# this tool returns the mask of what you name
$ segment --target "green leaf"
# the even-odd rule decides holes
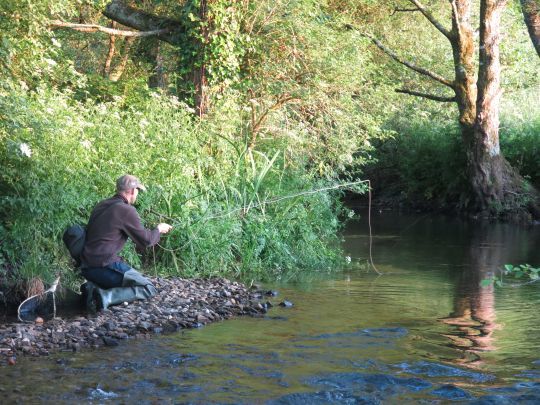
[[[493,279],[483,279],[480,284],[480,286],[484,288],[487,287],[491,286],[493,283]]]

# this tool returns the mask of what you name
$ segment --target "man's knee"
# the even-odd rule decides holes
[[[124,275],[122,283],[122,287],[145,286],[149,285],[153,287],[151,281],[145,277],[135,269],[131,269],[124,273]]]

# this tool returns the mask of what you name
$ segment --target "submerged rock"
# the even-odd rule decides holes
[[[288,307],[293,307],[293,303],[289,301],[285,300],[283,301],[279,304],[280,306],[290,308]]]

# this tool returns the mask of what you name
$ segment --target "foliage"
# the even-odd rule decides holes
[[[120,98],[108,103],[77,102],[67,94],[48,89],[41,89],[34,93],[14,92],[4,93],[0,99],[0,111],[11,119],[2,122],[0,129],[2,171],[0,175],[0,217],[3,227],[1,255],[17,272],[17,277],[28,279],[39,275],[47,281],[57,273],[69,274],[69,264],[60,237],[66,226],[74,222],[85,223],[95,202],[112,194],[115,179],[126,172],[138,175],[149,185],[149,192],[140,196],[139,211],[148,227],[162,221],[172,222],[175,227],[143,261],[161,274],[204,275],[226,274],[247,278],[279,278],[302,270],[327,271],[340,262],[338,230],[340,226],[338,194],[326,192],[288,198],[278,202],[271,201],[276,197],[289,196],[327,184],[308,172],[302,162],[290,161],[283,149],[276,149],[272,155],[256,151],[246,153],[244,141],[234,139],[236,127],[219,128],[212,122],[195,120],[186,106],[167,96],[155,94],[142,104],[127,107]],[[142,264],[131,245],[122,254],[135,266]]]
[[[535,268],[528,264],[514,265],[510,264],[506,264],[500,274],[483,280],[481,282],[482,287],[487,287],[495,284],[498,287],[503,287],[505,278],[516,281],[517,280],[528,280],[519,284],[514,283],[509,285],[515,286],[528,284],[536,282],[540,277],[540,268]]]
[[[0,45],[0,72],[3,77],[12,79],[15,83],[19,82],[30,88],[35,87],[46,76],[51,84],[59,85],[67,83],[77,84],[81,75],[75,70],[72,61],[62,58],[62,45],[48,28],[49,20],[56,18],[68,18],[74,15],[77,9],[75,2],[65,0],[59,1],[40,0],[29,2],[18,0],[8,0],[0,2],[0,29],[2,33]],[[3,81],[3,87],[9,85],[10,81]]]
[[[176,226],[150,254],[140,258],[129,245],[123,255],[131,262],[161,274],[210,275],[219,273],[252,278],[278,278],[308,269],[325,271],[341,261],[338,233],[342,209],[336,190],[296,196],[300,192],[363,176],[367,164],[373,186],[394,198],[423,200],[430,205],[467,205],[464,160],[455,124],[456,108],[394,93],[398,83],[418,83],[417,91],[438,92],[431,83],[386,58],[349,26],[354,25],[376,35],[414,61],[447,76],[453,75],[448,45],[417,12],[393,12],[404,3],[398,0],[383,3],[371,0],[211,1],[205,18],[200,17],[200,0],[137,2],[147,12],[178,20],[186,30],[179,46],[160,43],[164,66],[172,84],[163,94],[147,88],[155,67],[156,38],[137,39],[130,50],[130,61],[120,81],[113,84],[101,74],[108,47],[108,35],[48,29],[52,19],[109,25],[101,14],[105,1],[7,1],[0,4],[0,71],[5,79],[0,87],[0,272],[28,279],[36,275],[50,281],[55,273],[71,274],[59,235],[73,221],[85,222],[94,203],[111,194],[115,178],[127,172],[138,175],[150,185],[148,193],[140,196],[139,211],[148,226],[164,220]],[[502,116],[501,143],[504,155],[538,186],[540,175],[537,156],[538,132],[538,65],[517,9],[509,7],[505,19],[506,40],[501,47],[506,102]],[[204,65],[211,107],[204,119],[196,118],[188,104],[193,92],[191,75]],[[447,2],[429,2],[431,11],[447,22]],[[424,46],[418,47],[418,36],[423,38]]]
[[[247,91],[249,98],[249,110],[254,122],[264,116],[263,125],[258,134],[251,134],[256,140],[284,141],[293,137],[302,137],[307,143],[299,157],[318,170],[320,175],[331,178],[344,172],[353,175],[359,173],[359,168],[371,160],[371,139],[386,137],[387,133],[381,130],[379,114],[370,115],[365,102],[358,94],[367,89],[366,82],[368,77],[374,73],[375,65],[369,62],[366,51],[367,45],[357,32],[345,29],[343,18],[322,3],[307,1],[292,2],[280,0],[269,3],[259,2],[247,15],[243,22],[243,30],[249,34],[252,46],[248,48],[242,69],[242,79],[239,88]],[[288,100],[280,109],[280,100]],[[253,123],[249,129],[255,131]]]
[[[504,112],[501,121],[501,128],[500,132],[501,144],[501,148],[505,156],[514,167],[529,181],[537,188],[540,188],[540,161],[538,157],[540,153],[540,107],[537,101],[540,91],[540,87],[527,90],[515,91],[511,99],[508,97],[503,106]]]
[[[377,144],[374,154],[377,162],[366,169],[376,190],[375,194],[382,199],[398,200],[403,203],[426,207],[448,208],[450,206],[466,206],[468,193],[465,169],[465,159],[460,140],[459,129],[454,126],[433,120],[429,126],[424,123],[425,117],[415,117],[412,111],[410,115],[397,115],[389,124],[399,135],[394,138]]]
[[[376,161],[366,169],[376,188],[376,195],[402,203],[427,208],[445,208],[462,209],[468,206],[470,189],[465,180],[466,170],[464,151],[460,145],[459,130],[455,122],[458,112],[455,106],[449,103],[438,103],[427,100],[394,93],[394,88],[407,87],[433,94],[450,96],[450,93],[441,93],[438,85],[422,79],[419,75],[391,60],[377,49],[373,49],[372,58],[380,67],[377,78],[373,78],[378,87],[382,86],[383,99],[373,90],[369,95],[369,103],[380,107],[378,113],[385,122],[383,127],[394,134],[394,138],[374,144]],[[535,56],[518,8],[508,7],[503,16],[504,39],[501,44],[501,62],[503,66],[502,83],[504,90],[501,112],[500,142],[502,153],[521,174],[535,186],[539,185],[538,170],[538,119],[540,112],[538,105],[540,61]],[[406,12],[379,11],[377,23],[361,27],[373,33],[405,59],[448,77],[453,77],[451,55],[448,42],[425,19],[420,13]],[[450,4],[442,2],[431,2],[428,9],[448,27],[449,15],[445,13]],[[376,14],[370,13],[353,13],[354,8],[348,7],[348,12],[355,23],[366,22]],[[390,2],[386,5],[390,9],[403,7],[405,2]],[[407,40],[413,36],[422,38],[421,46],[415,41]],[[336,3],[351,3],[338,0]],[[394,77],[400,77],[398,83]]]
[[[430,111],[429,102],[424,110],[419,110],[416,104],[405,106],[397,113],[387,119],[387,126],[396,134],[393,138],[375,143],[374,157],[377,161],[366,168],[366,173],[371,179],[376,190],[375,195],[384,200],[397,200],[405,204],[422,207],[459,209],[467,207],[469,193],[465,170],[465,160],[458,128],[453,124],[448,124],[447,116],[434,109]],[[501,122],[500,141],[503,154],[513,166],[534,186],[540,186],[540,164],[538,160],[539,129],[540,110],[535,102],[537,91],[527,90],[515,91],[504,100]]]

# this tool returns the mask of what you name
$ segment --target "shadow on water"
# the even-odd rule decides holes
[[[374,220],[373,254],[376,265],[385,273],[380,277],[363,269],[352,269],[305,284],[267,286],[280,292],[274,303],[286,299],[295,303],[292,308],[275,307],[263,319],[241,318],[146,341],[126,342],[117,347],[91,352],[61,353],[44,360],[19,359],[17,367],[0,367],[3,398],[9,402],[169,403],[366,404],[413,402],[436,403],[448,401],[474,403],[540,403],[540,357],[537,352],[540,336],[537,312],[540,296],[537,284],[517,289],[480,288],[479,282],[506,263],[539,262],[536,246],[540,229],[527,229],[501,225],[468,223],[446,218],[381,215]],[[349,226],[344,247],[348,255],[361,262],[367,259],[369,241],[366,224],[363,219]]]

